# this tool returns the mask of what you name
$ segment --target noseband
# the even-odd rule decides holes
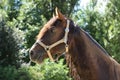
[[[68,38],[69,26],[70,22],[71,21],[67,20],[67,25],[65,29],[65,33],[64,37],[60,40],[50,45],[46,45],[42,42],[39,40],[36,41],[36,43],[37,43],[44,48],[48,55],[51,61],[55,61],[54,60],[51,54],[50,50],[54,47],[62,43],[65,43],[66,52],[68,52],[68,43],[67,45]]]

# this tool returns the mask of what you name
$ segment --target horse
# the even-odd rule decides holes
[[[30,59],[34,62],[39,63],[39,64],[43,62],[44,59],[49,57],[51,61],[55,61],[53,57],[53,56],[57,54],[60,55],[64,53],[65,51],[65,55],[66,63],[70,69],[69,73],[70,73],[74,80],[120,80],[120,64],[116,61],[99,45],[88,33],[78,26],[76,26],[72,20],[67,18],[56,8],[55,12],[56,14],[46,23],[37,36],[36,42],[33,45],[30,50]]]

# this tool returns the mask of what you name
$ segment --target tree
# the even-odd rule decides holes
[[[16,19],[18,15],[20,6],[21,6],[21,1],[19,0],[3,0],[5,1],[1,0],[0,3],[0,9],[2,9],[6,11],[8,16],[9,21],[11,21],[15,18]]]
[[[4,21],[1,17],[2,21],[0,21],[0,65],[4,67],[4,66],[8,66],[9,65],[19,67],[20,65],[20,59],[19,55],[20,45],[22,43],[22,39],[21,34],[16,28],[12,28],[7,25],[5,19]]]
[[[120,46],[119,48],[120,44],[120,22],[119,24],[120,20],[120,5],[119,7],[120,3],[120,2],[116,0],[110,0],[108,3],[106,11],[107,15],[106,13],[106,18],[105,19],[107,20],[107,24],[109,24],[109,28],[108,32],[109,36],[109,43],[107,47],[107,48],[110,52],[113,57],[114,58],[120,62],[120,57],[119,59],[120,53]]]

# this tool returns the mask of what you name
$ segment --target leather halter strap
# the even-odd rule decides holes
[[[37,43],[45,49],[51,61],[55,61],[54,60],[51,54],[50,50],[54,47],[62,43],[65,43],[66,51],[67,53],[68,51],[68,44],[67,43],[68,39],[68,35],[70,22],[71,21],[67,20],[67,25],[65,29],[65,33],[64,37],[60,40],[50,45],[46,45],[42,42],[40,41],[42,40],[37,40],[36,43]]]

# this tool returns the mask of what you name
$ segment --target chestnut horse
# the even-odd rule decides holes
[[[56,16],[55,16],[48,21],[41,30],[38,35],[36,41],[30,50],[30,59],[34,62],[41,63],[44,59],[48,57],[53,61],[54,61],[53,56],[56,54],[60,55],[65,52],[66,58],[65,56],[67,64],[70,69],[70,73],[74,80],[120,80],[120,64],[119,64],[107,54],[107,53],[92,37],[86,32],[79,27],[74,25],[73,21],[67,18],[57,9],[56,10]]]

